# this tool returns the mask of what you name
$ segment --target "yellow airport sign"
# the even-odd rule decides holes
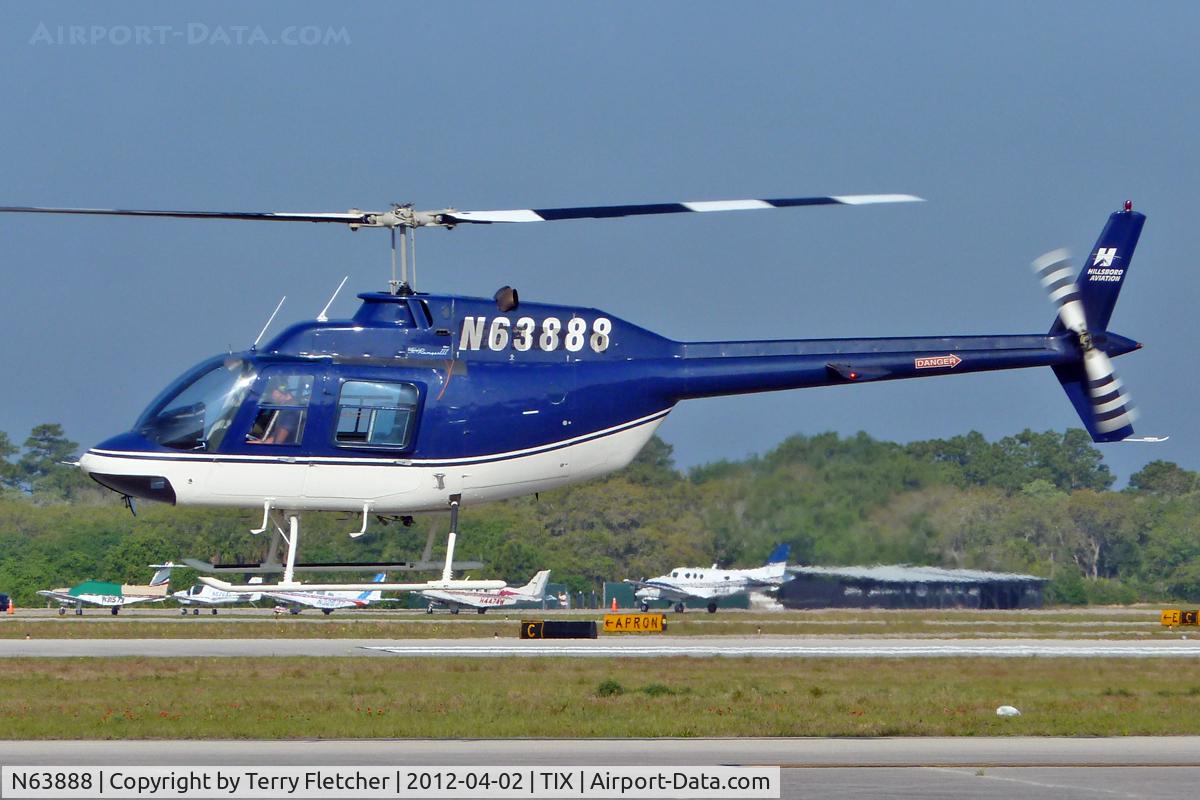
[[[1196,610],[1188,610],[1170,609],[1161,611],[1161,625],[1166,626],[1193,625],[1200,625],[1200,611]]]
[[[608,633],[641,632],[658,633],[666,630],[666,624],[665,615],[661,613],[605,613],[603,620],[603,632]]]

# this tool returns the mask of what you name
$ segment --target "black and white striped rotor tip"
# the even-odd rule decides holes
[[[1047,293],[1065,327],[1078,334],[1086,330],[1086,319],[1075,277],[1075,269],[1069,253],[1066,249],[1058,249],[1044,254],[1033,261],[1031,266]]]
[[[1110,358],[1100,349],[1091,349],[1084,352],[1084,365],[1088,380],[1088,391],[1091,398],[1094,423],[1097,431],[1107,434],[1129,427],[1132,435],[1132,423],[1137,419],[1137,412],[1128,393],[1120,380],[1114,373]]]
[[[482,224],[539,222],[594,218],[609,218],[695,212],[720,212],[828,205],[864,205],[890,203],[922,202],[923,198],[907,194],[875,194],[871,195],[856,195],[693,201],[641,204],[471,211],[446,210],[439,215],[443,224]]]

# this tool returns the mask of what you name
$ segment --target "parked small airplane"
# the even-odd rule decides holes
[[[710,568],[694,567],[678,567],[669,574],[641,581],[625,580],[637,588],[635,595],[641,602],[640,607],[643,612],[648,611],[650,602],[661,600],[675,601],[675,611],[681,613],[685,610],[685,602],[691,600],[706,600],[708,613],[716,613],[719,600],[743,594],[756,588],[777,587],[784,582],[790,546],[782,543],[771,553],[764,566],[758,568],[723,570],[714,565]]]
[[[427,607],[427,613],[432,614],[437,606],[447,606],[451,614],[458,614],[463,607],[474,608],[479,614],[483,614],[490,608],[508,607],[524,602],[540,603],[545,598],[545,591],[550,571],[543,570],[536,573],[528,584],[520,587],[506,587],[499,589],[463,590],[425,590],[418,592],[420,596],[430,601]]]
[[[278,601],[293,614],[298,614],[306,607],[319,608],[324,614],[329,615],[336,609],[365,607],[382,599],[380,590],[355,592],[330,590],[314,591],[288,591],[264,592],[263,595]],[[375,575],[373,583],[385,582],[386,574],[381,572]]]
[[[122,606],[143,602],[161,602],[167,598],[167,588],[173,563],[169,562],[165,564],[149,565],[157,570],[148,585],[128,585],[99,581],[86,581],[73,587],[67,587],[50,590],[39,590],[37,594],[50,598],[60,603],[59,614],[65,614],[68,606],[74,606],[76,615],[82,615],[84,604],[95,605],[111,609],[112,615],[117,615]]]
[[[248,594],[222,591],[207,585],[195,584],[187,589],[174,592],[170,596],[184,606],[181,610],[182,614],[186,616],[188,611],[188,606],[192,606],[192,612],[195,616],[201,612],[199,606],[210,607],[213,615],[218,613],[217,606],[246,602],[254,603],[261,598],[261,593]],[[263,580],[262,576],[254,576],[249,579],[248,584],[261,584]]]

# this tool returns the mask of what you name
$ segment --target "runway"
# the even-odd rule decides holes
[[[824,658],[917,658],[974,657],[995,658],[1060,657],[1083,658],[1200,658],[1200,639],[1119,640],[1055,639],[937,639],[923,638],[766,636],[625,637],[610,636],[592,640],[521,640],[510,638],[380,640],[299,638],[289,639],[38,639],[0,640],[0,657],[258,657],[281,656],[359,657],[594,657],[617,658],[705,657]]]
[[[1200,774],[1200,737],[1076,738],[973,738],[550,740],[460,740],[276,741],[130,741],[6,742],[0,752],[0,763],[30,765],[119,765],[168,766],[231,765],[314,766],[318,765],[407,766],[590,766],[781,765],[784,798],[949,797],[998,798],[1020,795],[1024,798],[1154,798],[1193,797]]]

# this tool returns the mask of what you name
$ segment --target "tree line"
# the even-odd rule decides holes
[[[989,443],[980,433],[904,444],[832,433],[791,436],[765,455],[707,464],[683,471],[675,466],[670,445],[655,436],[630,466],[610,477],[530,497],[463,510],[457,556],[485,561],[486,575],[522,583],[542,567],[575,590],[592,590],[605,580],[658,575],[678,565],[757,565],[778,542],[791,543],[793,562],[828,565],[904,563],[1034,574],[1048,578],[1047,600],[1065,603],[1100,603],[1160,600],[1200,601],[1200,475],[1163,460],[1146,465],[1121,491],[1113,491],[1114,477],[1083,430],[1025,432]],[[95,579],[142,583],[151,575],[147,564],[190,557],[227,562],[261,559],[267,540],[247,533],[258,521],[252,510],[173,508],[144,502],[133,517],[117,496],[87,479],[70,463],[78,449],[57,424],[36,426],[20,448],[0,432],[0,588],[21,603],[37,602],[35,590]],[[373,520],[370,535],[354,542],[346,534],[360,525],[351,515],[316,513],[305,516],[304,560],[388,561],[418,558],[433,531],[436,555],[444,546],[446,515],[419,516],[413,527]],[[180,587],[195,577],[186,571],[175,578]]]

